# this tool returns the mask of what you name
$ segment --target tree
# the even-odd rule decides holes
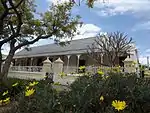
[[[106,65],[101,62],[101,56],[104,55],[107,60],[108,58],[109,66],[114,66],[119,65],[119,57],[122,56],[127,56],[129,51],[130,52],[133,48],[132,43],[132,38],[128,38],[126,34],[118,32],[113,32],[115,33],[111,33],[106,35],[98,35],[95,40],[93,44],[88,46],[88,55],[93,59],[99,64],[102,65]]]
[[[40,14],[36,11],[36,7],[33,0],[1,0],[0,5],[0,79],[1,81],[6,80],[8,71],[10,65],[14,55],[17,50],[23,47],[26,47],[36,42],[41,39],[45,39],[49,38],[54,37],[56,42],[59,43],[61,38],[67,37],[71,38],[73,37],[75,32],[76,32],[76,27],[78,23],[79,25],[79,16],[77,16],[73,17],[71,14],[71,10],[74,4],[71,2],[67,2],[63,4],[59,4],[55,5],[52,4],[47,12]],[[2,59],[2,46],[5,44],[9,44],[10,50],[8,55],[4,61]],[[37,14],[41,16],[39,18],[35,18],[35,14],[36,16]],[[3,67],[2,66],[2,62],[3,64],[4,62]]]
[[[79,1],[73,0],[69,0],[74,3],[75,3],[75,4],[80,6],[81,2],[86,2],[86,3],[89,8],[93,8],[94,4],[94,2],[99,1],[97,0],[77,0]],[[104,3],[105,3],[106,0],[98,0],[100,1]]]

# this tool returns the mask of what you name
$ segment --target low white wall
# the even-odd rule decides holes
[[[8,73],[8,77],[11,78],[15,78],[29,80],[31,79],[40,80],[44,79],[43,72],[33,72],[19,71],[11,71]],[[76,74],[67,74],[69,75],[62,78],[57,75],[56,77],[58,78],[54,80],[54,82],[58,82],[63,85],[68,85],[69,83],[69,85],[75,81],[79,76],[83,76],[82,75]]]
[[[58,82],[63,85],[69,85],[75,81],[77,77],[75,76],[65,76],[67,77],[60,78],[54,81],[54,82]]]
[[[43,72],[33,72],[19,71],[11,71],[8,73],[8,77],[13,78],[26,79],[31,79],[40,80],[44,79],[44,75]]]
[[[73,83],[79,76],[83,76],[83,74],[68,74],[68,75],[62,78],[61,77],[57,77],[57,80],[56,78],[54,82],[58,82],[63,85],[69,85]]]

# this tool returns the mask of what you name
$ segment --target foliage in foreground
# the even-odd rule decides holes
[[[120,73],[110,73],[108,77],[101,76],[99,75],[87,76],[83,76],[77,79],[70,87],[70,91],[64,91],[58,92],[57,89],[53,89],[52,85],[48,83],[43,82],[39,82],[39,84],[34,88],[35,92],[29,96],[25,96],[24,92],[19,96],[17,109],[13,109],[10,113],[114,113],[118,112],[123,113],[149,113],[150,111],[150,82],[146,80],[142,79],[137,79],[135,75],[133,74],[128,75],[130,74],[125,75]],[[61,87],[63,86],[57,85]]]
[[[105,78],[96,76],[91,77],[87,77],[85,76],[80,78],[76,81],[73,83],[71,87],[72,91],[68,94],[70,98],[68,100],[71,105],[77,106],[74,110],[74,111],[78,111],[78,113],[82,112],[83,113],[112,113],[118,111],[112,106],[112,102],[115,100],[121,101],[126,103],[126,106],[124,110],[123,110],[119,112],[132,113],[146,113],[150,112],[149,106],[150,98],[150,83],[147,81],[142,79],[138,79],[137,80],[136,75],[125,75],[118,73],[113,74],[113,72],[109,77]],[[100,100],[100,97],[103,97],[103,101]]]
[[[12,98],[10,97],[14,98],[17,94],[21,93],[24,89],[24,87],[29,81],[17,79],[10,78],[8,79],[9,83],[7,85],[3,83],[0,83],[0,100],[4,100],[9,97]]]

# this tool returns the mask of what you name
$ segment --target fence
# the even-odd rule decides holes
[[[44,79],[44,77],[47,72],[50,73],[54,73],[54,82],[60,82],[62,84],[72,83],[76,78],[83,75],[84,74],[79,73],[79,67],[73,66],[64,66],[63,64],[63,60],[62,62],[60,58],[55,61],[56,62],[51,63],[48,59],[43,62],[43,66],[11,66],[9,70],[8,77],[18,78],[23,79],[34,79],[39,80]],[[86,66],[84,70],[86,71],[84,72],[88,72],[95,73],[100,69],[105,73],[109,72],[107,71],[109,70],[114,68],[115,67],[98,66]],[[64,72],[64,73],[69,75],[67,76],[62,78],[58,75],[62,72]]]
[[[11,73],[12,71],[23,72],[42,72],[43,67],[41,66],[14,66],[10,67],[10,69]],[[88,72],[96,73],[100,68],[104,73],[108,73],[106,72],[111,69],[116,69],[116,67],[112,67],[100,66],[87,66],[86,68],[85,66],[85,71]],[[80,69],[74,66],[68,66],[70,67],[64,66],[63,68],[63,72],[67,74],[76,73],[78,73],[79,70]],[[124,68],[122,67],[118,68],[123,72]]]
[[[44,79],[43,72],[34,72],[20,71],[11,71],[8,73],[8,77],[11,78],[25,79],[25,80],[29,79],[30,80],[31,79],[40,80]]]
[[[42,68],[44,67],[40,66],[12,66],[11,68],[10,66],[10,71],[20,71],[33,72],[42,72]]]
[[[39,80],[44,79],[44,74],[42,70],[44,68],[41,66],[11,66],[9,70],[8,77],[12,78],[27,79],[34,79]]]
[[[102,66],[86,66],[85,68],[85,72],[97,73],[97,72],[99,69],[105,73],[106,73],[110,70],[117,70],[117,69],[121,71],[122,72],[124,72],[124,68],[122,67],[116,68],[118,67],[114,67]],[[64,66],[63,68],[63,72],[67,74],[69,74],[74,73],[74,74],[79,72],[79,68],[74,66],[68,66],[70,67]]]
[[[64,63],[59,57],[56,61],[52,62],[48,59],[50,58],[48,56],[47,58],[44,62],[43,60],[43,66],[11,66],[9,70],[8,76],[11,77],[17,78],[17,77],[25,79],[44,79],[45,74],[48,73],[54,73],[54,82],[59,82],[59,81],[64,84],[68,83],[68,82],[72,83],[70,82],[74,81],[78,76],[82,76],[81,72],[79,75],[79,67],[73,66],[64,66]],[[97,72],[100,68],[104,73],[108,74],[107,73],[110,69],[118,71],[120,71],[124,72],[124,68],[109,67],[103,66],[86,66],[84,70],[85,70],[85,72],[97,73]],[[136,69],[135,65],[131,65],[133,64],[133,60],[132,62],[129,58],[124,62],[125,64],[125,71],[131,73],[136,71]],[[67,74],[72,76],[66,76],[68,77],[62,78],[58,75],[63,72]]]

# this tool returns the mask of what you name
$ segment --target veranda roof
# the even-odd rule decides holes
[[[91,37],[93,38],[88,38],[76,40],[73,40],[70,42],[71,43],[65,46],[62,46],[54,44],[43,45],[43,46],[32,47],[30,51],[28,51],[25,49],[24,49],[21,51],[15,54],[14,58],[18,58],[31,57],[49,56],[64,55],[76,54],[87,53],[88,46],[87,48],[87,46],[92,44],[94,41],[95,37]]]

